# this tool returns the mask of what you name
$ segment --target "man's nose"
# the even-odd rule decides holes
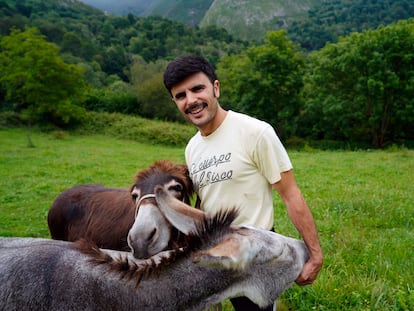
[[[192,92],[188,92],[187,94],[187,98],[188,102],[190,105],[195,103],[196,101],[197,103],[197,98],[196,94]]]

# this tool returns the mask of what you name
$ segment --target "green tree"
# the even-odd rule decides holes
[[[85,96],[85,100],[83,104],[86,109],[101,112],[117,112],[125,114],[139,114],[140,110],[138,108],[137,97],[134,93],[131,85],[125,82],[118,79],[112,83],[107,88],[95,89],[90,89]]]
[[[339,37],[348,35],[353,32],[360,32],[366,29],[374,29],[382,25],[387,25],[403,19],[407,19],[414,16],[414,2],[409,0],[332,0],[330,1],[320,1],[308,11],[308,16],[300,19],[292,19],[292,21],[288,21],[288,36],[294,42],[298,42],[304,49],[311,50],[317,50],[321,48],[328,42],[333,43],[337,42]]]
[[[32,122],[51,122],[57,125],[66,125],[73,121],[79,120],[83,116],[84,109],[78,105],[83,93],[85,85],[81,68],[64,63],[58,54],[59,50],[56,45],[46,42],[36,28],[28,28],[24,31],[14,29],[9,36],[3,37],[0,42],[0,85],[5,91],[7,99],[16,103],[15,110],[21,112]]]
[[[119,46],[111,46],[102,52],[103,58],[103,63],[101,64],[102,70],[108,74],[115,74],[119,76],[122,80],[128,80],[125,74],[124,69],[128,64],[129,61],[128,56],[123,47]]]
[[[284,30],[274,32],[268,32],[264,45],[254,46],[239,54],[223,57],[218,65],[217,72],[221,83],[222,97],[220,101],[224,107],[243,112],[268,122],[273,125],[281,136],[288,137],[294,134],[296,129],[295,118],[299,115],[300,103],[300,93],[303,85],[302,78],[304,67],[304,57],[297,46],[288,39]]]
[[[146,81],[156,74],[163,73],[168,62],[165,60],[159,60],[152,62],[147,63],[143,58],[139,56],[134,56],[133,63],[130,67],[129,74],[129,80],[134,86],[138,86]]]
[[[167,64],[167,60],[159,60],[147,63],[142,57],[136,56],[138,57],[134,57],[133,64],[130,68],[129,75],[129,79],[133,86],[138,100],[138,106],[135,113],[146,118],[151,118],[163,120],[184,122],[184,121],[163,84],[163,73]]]
[[[144,117],[154,119],[183,122],[183,119],[167,91],[163,83],[163,75],[161,72],[155,74],[141,84],[137,86],[138,101],[140,102],[139,114]]]
[[[412,126],[414,119],[414,20],[407,20],[374,30],[370,30],[359,33],[354,33],[347,37],[341,38],[337,44],[330,44],[310,56],[311,66],[307,79],[305,91],[306,102],[304,119],[312,128],[308,127],[308,132],[320,138],[344,139],[356,142],[369,142],[379,148],[384,148],[384,144],[402,139],[414,139],[414,131]]]

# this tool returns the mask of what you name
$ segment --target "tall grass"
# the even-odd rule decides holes
[[[311,286],[302,287],[294,286],[283,294],[278,303],[279,310],[414,310],[414,262],[413,258],[414,232],[414,193],[413,189],[414,151],[401,149],[390,151],[377,151],[333,152],[310,150],[306,152],[290,152],[298,183],[313,213],[317,223],[325,256],[325,264],[316,282]],[[48,210],[54,198],[63,190],[80,183],[99,183],[107,186],[128,187],[137,171],[146,167],[157,159],[169,159],[180,163],[184,163],[183,148],[153,145],[95,135],[87,136],[58,132],[47,134],[37,133],[29,134],[23,129],[0,130],[0,236],[22,236],[49,237],[46,220]],[[299,236],[287,217],[286,212],[279,198],[274,195],[276,232],[295,237]],[[223,303],[225,310],[231,310],[231,304],[227,301]]]

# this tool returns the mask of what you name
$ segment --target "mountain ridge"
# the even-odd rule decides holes
[[[185,23],[193,27],[208,28],[212,26],[224,29],[236,39],[258,42],[263,40],[267,32],[282,29],[286,29],[289,38],[298,43],[306,50],[313,50],[321,48],[327,42],[336,42],[340,36],[343,36],[355,31],[361,31],[365,29],[373,29],[381,25],[386,25],[398,20],[414,17],[414,2],[407,0],[291,0],[198,0],[116,0],[80,0],[80,1],[96,7],[100,4],[101,8],[106,3],[110,2],[121,11],[120,6],[125,10],[125,5],[133,3],[134,7],[128,12],[141,17],[147,17],[156,15],[171,20]]]
[[[125,15],[131,13],[140,16],[151,16],[158,15],[170,19],[183,22],[192,26],[196,26],[205,27],[211,25],[219,26],[227,30],[230,34],[243,39],[256,39],[263,36],[268,30],[275,30],[280,28],[286,26],[288,20],[296,19],[306,15],[309,9],[322,2],[322,0],[230,0],[179,0],[175,1],[165,0],[119,0],[115,3],[111,0],[80,0],[80,1],[110,13],[117,15]],[[112,9],[107,5],[112,1]],[[130,8],[127,14],[125,8]]]
[[[99,9],[107,13],[123,16],[131,13],[137,16],[141,16],[154,0],[118,0],[115,2],[112,0],[78,0],[81,2]]]
[[[159,15],[166,18],[178,21],[183,22],[192,26],[198,26],[200,22],[208,11],[214,1],[215,0],[194,0],[190,1],[182,0],[174,1],[174,2],[163,0],[156,0],[144,11],[143,16]]]
[[[200,27],[205,27],[210,25],[221,26],[227,30],[231,34],[246,39],[253,40],[264,36],[267,31],[272,30],[276,30],[287,26],[289,20],[296,19],[300,19],[306,16],[307,12],[312,8],[319,4],[322,0],[297,0],[293,1],[275,0],[271,1],[267,0],[253,0],[249,1],[241,0],[215,0],[200,23]],[[239,4],[244,2],[244,6]],[[236,16],[239,18],[234,18]]]

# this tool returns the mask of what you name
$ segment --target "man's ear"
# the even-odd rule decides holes
[[[213,93],[215,98],[219,98],[220,96],[220,82],[217,80],[215,80],[213,84]]]

